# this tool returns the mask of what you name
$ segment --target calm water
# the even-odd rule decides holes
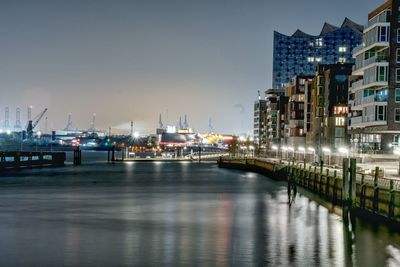
[[[142,163],[109,165],[96,161],[99,157],[89,154],[81,167],[68,166],[63,168],[22,171],[5,175],[0,179],[0,266],[375,266],[400,266],[400,235],[383,228],[357,223],[351,231],[342,223],[341,218],[299,193],[291,208],[287,203],[286,184],[270,180],[257,174],[221,169],[213,164],[169,163]]]

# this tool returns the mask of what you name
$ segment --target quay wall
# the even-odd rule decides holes
[[[324,171],[317,167],[312,167],[304,168],[304,165],[296,164],[292,163],[287,165],[256,159],[242,159],[220,158],[218,162],[219,167],[224,168],[237,169],[259,173],[273,179],[286,181],[290,184],[294,184],[316,194],[330,203],[347,207],[351,210],[358,212],[366,213],[391,222],[400,223],[400,181],[379,177],[379,171],[375,176],[370,176],[363,174],[354,174],[353,187],[344,172],[339,175],[337,170],[333,171],[328,169]]]

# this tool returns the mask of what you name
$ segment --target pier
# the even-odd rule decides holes
[[[65,152],[31,152],[9,151],[4,152],[0,152],[0,170],[12,169],[27,168],[40,167],[59,166],[63,166],[66,158]]]

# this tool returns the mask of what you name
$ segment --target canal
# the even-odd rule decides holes
[[[0,181],[0,266],[375,266],[400,266],[400,235],[381,225],[357,222],[349,229],[338,216],[299,192],[294,202],[289,207],[286,183],[274,181],[257,174],[221,169],[211,163],[144,163],[108,164],[103,161],[106,157],[87,154],[81,167],[68,166],[59,168],[25,170],[3,174]]]

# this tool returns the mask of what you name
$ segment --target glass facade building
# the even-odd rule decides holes
[[[321,32],[318,36],[310,35],[298,30],[290,36],[274,31],[274,38],[273,73],[273,88],[285,88],[294,76],[303,75],[314,75],[317,65],[322,64],[349,63],[355,63],[351,53],[354,48],[362,43],[362,36],[363,26],[356,23],[346,18],[340,28],[326,23],[325,23]]]

